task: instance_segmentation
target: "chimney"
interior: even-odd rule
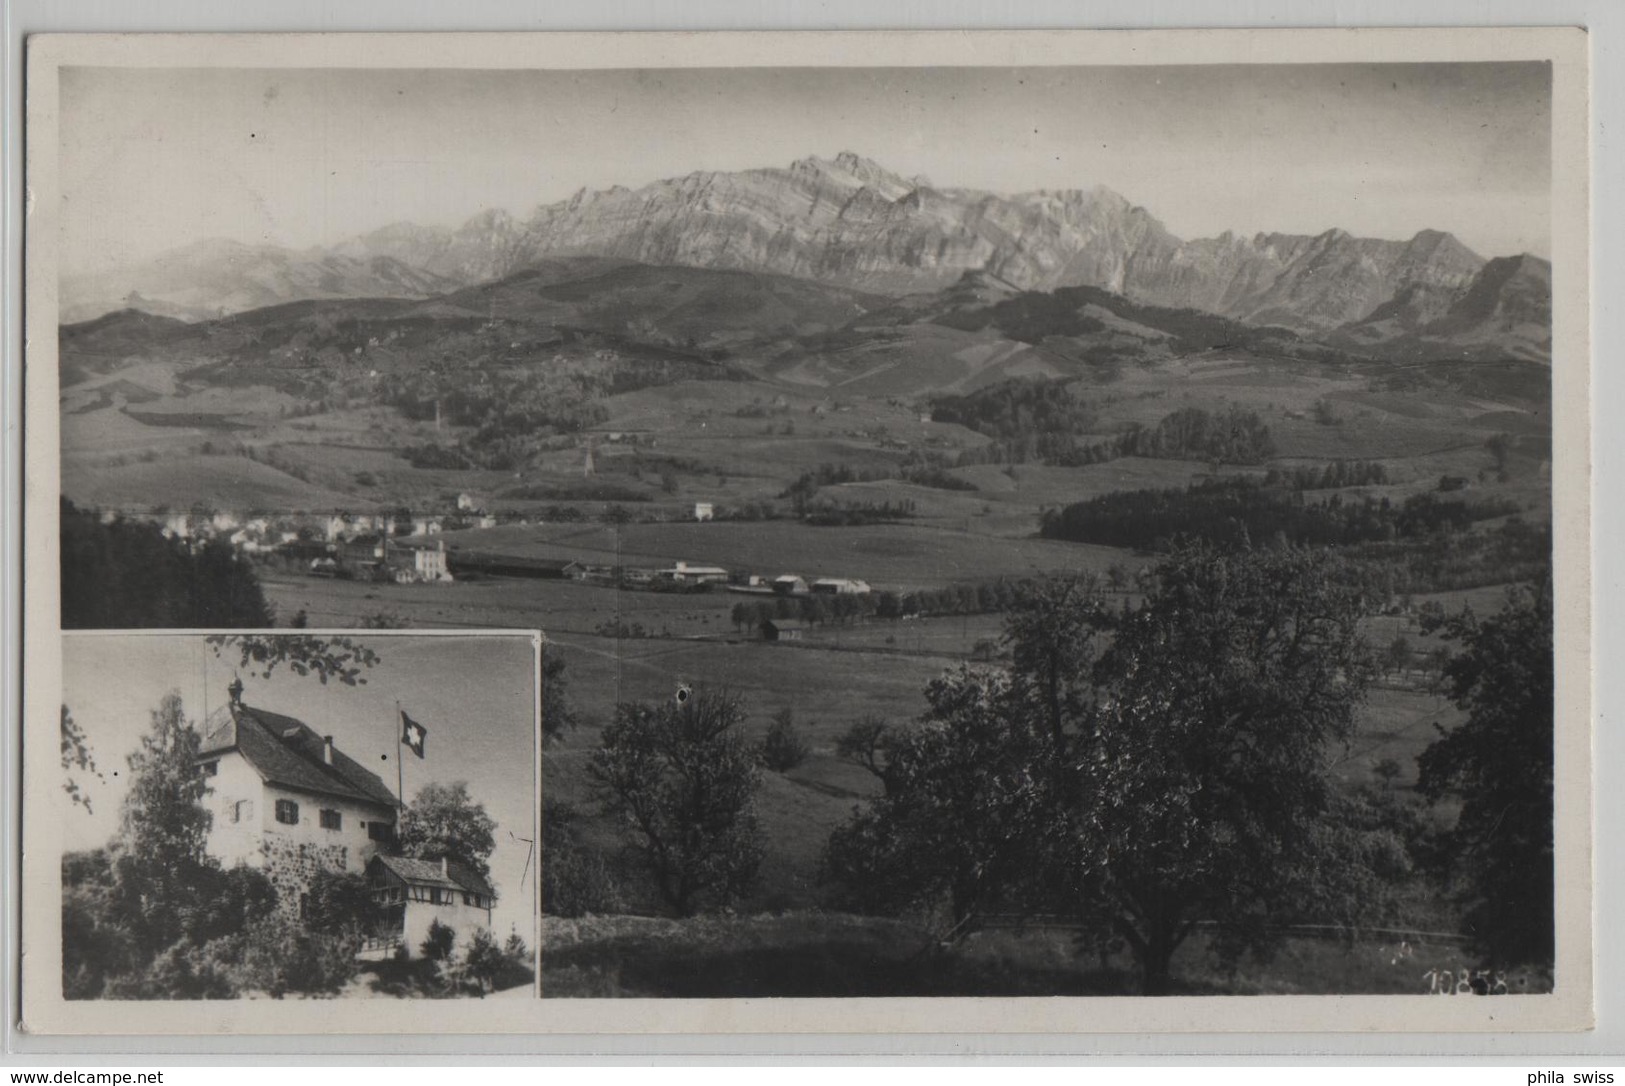
[[[326,765],[332,766],[334,759],[334,744],[332,735],[323,736],[323,759]]]
[[[442,877],[449,879],[448,862],[446,857],[442,856],[440,859],[440,868]]]

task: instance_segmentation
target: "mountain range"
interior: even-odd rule
[[[1181,240],[1150,212],[1105,187],[1008,195],[934,186],[925,178],[901,176],[866,158],[844,152],[832,159],[806,158],[783,168],[694,173],[633,189],[584,190],[522,218],[490,209],[451,229],[400,222],[324,249],[292,250],[211,240],[169,253],[143,265],[62,280],[63,320],[84,320],[124,306],[193,319],[299,299],[391,296],[424,298],[507,277],[553,257],[597,256],[645,264],[766,272],[893,298],[943,290],[973,271],[1020,292],[1094,286],[1147,305],[1202,310],[1254,325],[1277,325],[1353,349],[1390,348],[1414,356],[1550,358],[1550,266],[1529,254],[1486,261],[1450,234],[1427,229],[1404,241],[1358,238],[1338,229],[1312,236],[1273,233]]]

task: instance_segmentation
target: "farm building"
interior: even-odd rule
[[[696,502],[694,506],[694,516],[696,521],[701,522],[710,521],[714,519],[715,510],[714,503],[708,502]]]
[[[868,583],[862,580],[842,578],[821,578],[810,584],[810,591],[815,594],[842,595],[861,595],[870,593],[872,589]]]
[[[759,629],[763,640],[772,642],[800,640],[809,626],[804,620],[790,618],[763,619]]]
[[[497,554],[477,551],[455,550],[448,553],[448,565],[451,572],[457,575],[476,573],[494,576],[523,577],[546,579],[562,579],[569,575],[569,568],[579,564],[572,561]]]
[[[685,561],[678,561],[672,569],[660,571],[663,577],[685,584],[716,583],[726,582],[729,577],[728,571],[721,567],[692,564]]]
[[[740,580],[734,580],[725,586],[727,591],[734,593],[764,596],[769,596],[774,594],[770,580],[760,575],[751,574]]]
[[[789,596],[806,596],[809,592],[808,584],[804,578],[793,574],[785,574],[773,579],[771,586],[774,594]]]

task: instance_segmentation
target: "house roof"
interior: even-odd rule
[[[409,884],[431,886],[475,892],[494,897],[496,892],[489,882],[472,869],[455,861],[446,861],[444,874],[440,861],[379,854],[373,860]]]
[[[366,802],[389,808],[397,806],[396,798],[379,777],[334,747],[332,765],[324,759],[325,739],[303,722],[291,717],[235,703],[216,711],[207,719],[199,755],[210,756],[235,750],[268,782],[296,790]]]

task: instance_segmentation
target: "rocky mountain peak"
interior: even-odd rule
[[[871,159],[850,151],[841,151],[832,160],[815,157],[798,160],[791,165],[790,173],[824,179],[846,188],[870,188],[890,200],[897,200],[919,186],[913,181],[891,171]]]
[[[769,272],[880,294],[900,295],[944,289],[970,271],[986,270],[1017,290],[1049,290],[1070,286],[1098,286],[1152,305],[1202,309],[1234,319],[1316,333],[1360,321],[1409,286],[1429,288],[1397,300],[1393,322],[1426,323],[1467,289],[1485,263],[1447,232],[1424,229],[1406,241],[1359,238],[1338,227],[1310,235],[1276,233],[1184,240],[1169,233],[1150,211],[1102,185],[1004,195],[976,190],[931,187],[923,178],[907,178],[848,148],[830,158],[806,157],[788,165],[733,172],[700,171],[629,189],[581,190],[518,221],[504,210],[485,209],[453,231],[395,224],[325,251],[364,261],[383,255],[400,262],[404,270],[369,264],[357,282],[405,293],[407,268],[465,285],[501,278],[561,255],[590,255],[640,263]],[[158,274],[143,273],[95,284],[97,297],[122,298],[135,286],[160,299],[181,294]],[[265,266],[287,261],[277,250],[246,260],[247,246],[187,255],[186,266]],[[221,277],[201,274],[187,279],[186,305],[214,304],[203,285]],[[282,275],[277,289],[291,294],[304,279]]]

